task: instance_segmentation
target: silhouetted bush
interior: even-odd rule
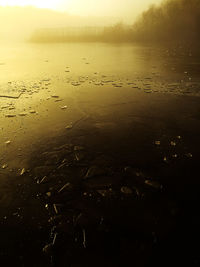
[[[133,25],[134,33],[134,39],[142,41],[151,41],[155,42],[162,41],[170,41],[193,42],[199,41],[200,27],[200,0],[166,0],[159,6],[152,5],[149,9],[142,14],[137,22]]]

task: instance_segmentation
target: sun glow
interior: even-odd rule
[[[2,1],[0,0],[0,6],[32,6],[40,8],[42,8],[57,9],[58,5],[59,5],[59,1],[51,0],[2,0]]]
[[[22,7],[27,6],[32,6],[37,8],[41,8],[50,9],[64,13],[67,13],[72,15],[81,16],[111,17],[119,19],[128,23],[132,23],[135,18],[151,4],[159,4],[162,0],[0,0],[0,7],[13,6],[18,6]]]

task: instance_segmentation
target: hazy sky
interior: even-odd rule
[[[42,8],[50,8],[56,10],[62,11],[66,11],[69,13],[84,16],[109,16],[122,18],[122,20],[127,21],[132,20],[139,14],[144,10],[151,4],[157,4],[163,1],[161,0],[0,0],[0,6],[4,6],[8,5],[15,6],[21,6],[30,5]]]

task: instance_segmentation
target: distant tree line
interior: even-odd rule
[[[63,41],[70,42],[68,41],[105,42],[131,42],[135,41],[144,42],[183,42],[187,43],[198,42],[200,39],[200,0],[164,0],[160,6],[152,5],[147,11],[143,12],[137,21],[133,25],[129,26],[119,23],[113,26],[106,27],[96,34],[91,33],[75,35],[67,35],[59,36],[52,33],[41,35],[36,32],[32,37],[32,41],[51,41],[49,42],[58,41]]]

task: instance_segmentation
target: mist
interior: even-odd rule
[[[110,20],[110,25],[95,24],[95,19],[91,19],[90,23],[83,25],[78,29],[69,28],[70,24],[65,24],[66,27],[61,29],[54,27],[51,31],[51,29],[36,30],[32,36],[31,40],[35,42],[134,42],[157,43],[167,43],[165,42],[175,43],[194,44],[199,42],[200,30],[200,2],[197,0],[186,1],[188,0],[167,0],[158,5],[151,5],[147,10],[142,13],[134,23],[128,24],[119,21],[113,24]]]
[[[29,6],[23,7],[0,7],[0,41],[5,40],[28,40],[36,30],[43,28],[47,29],[69,27],[84,27],[88,26],[99,27],[107,26],[118,22],[118,19],[113,17],[103,17],[85,16],[71,15],[67,13],[62,13],[54,10],[46,9],[42,9],[34,7]]]

